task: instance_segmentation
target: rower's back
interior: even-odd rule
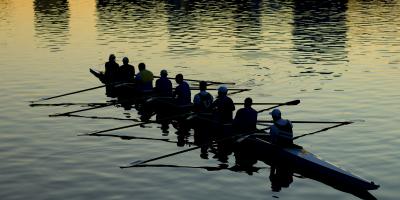
[[[191,93],[189,84],[185,81],[183,79],[183,75],[181,74],[177,74],[175,78],[176,81],[178,85],[175,89],[174,96],[178,105],[186,105],[191,104]]]
[[[153,81],[154,77],[152,72],[146,69],[146,67],[144,63],[140,63],[138,66],[139,70],[139,74],[138,72],[135,78],[135,82],[137,83],[137,87],[140,92],[148,92],[152,91],[153,87]]]
[[[118,62],[117,64],[115,60],[116,58],[114,54],[111,54],[109,57],[109,61],[105,63],[105,81],[108,83],[112,83],[118,81],[118,73],[119,67]]]
[[[160,74],[160,78],[156,80],[155,89],[155,90],[159,96],[164,97],[172,97],[173,92],[172,89],[172,83],[168,78],[168,72],[165,70],[161,70]]]
[[[271,141],[272,143],[284,146],[291,146],[293,143],[293,128],[292,124],[289,120],[281,118],[281,113],[279,109],[275,109],[270,113],[273,119],[274,123],[271,127],[270,129]]]
[[[244,103],[244,107],[240,109],[236,112],[235,118],[233,122],[233,125],[235,129],[238,133],[244,133],[256,130],[257,119],[258,113],[251,107],[252,105],[252,99],[248,97],[248,98],[245,99]]]

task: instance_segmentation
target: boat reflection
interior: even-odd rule
[[[70,34],[69,22],[70,16],[69,5],[68,0],[34,0],[33,4],[34,10],[34,20],[35,36],[40,42],[39,44],[47,48],[51,51],[62,51],[62,47],[68,44]]]

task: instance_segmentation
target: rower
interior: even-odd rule
[[[232,122],[233,112],[235,108],[234,104],[231,98],[227,96],[228,91],[227,87],[223,86],[222,86],[218,88],[218,95],[216,99],[213,103],[211,107],[213,108],[215,115],[217,119],[220,123],[230,123]]]
[[[233,125],[235,129],[239,133],[248,132],[256,130],[257,118],[258,112],[251,107],[253,102],[251,98],[247,97],[244,101],[244,108],[239,109],[236,113],[236,115],[233,122]]]
[[[172,95],[176,98],[176,102],[180,105],[184,105],[191,104],[191,93],[189,84],[185,81],[183,79],[183,75],[181,74],[177,74],[175,78],[176,82],[179,85],[175,88],[174,95]]]
[[[210,93],[206,91],[207,87],[207,83],[205,81],[201,81],[199,85],[200,92],[194,96],[193,102],[194,106],[194,110],[197,112],[205,112],[210,111],[211,104],[213,103],[213,97]]]
[[[105,63],[105,68],[104,79],[106,86],[106,95],[110,97],[115,97],[117,96],[117,92],[114,88],[114,85],[109,85],[112,83],[119,81],[118,79],[119,65],[115,60],[116,58],[114,54],[110,54],[109,59],[109,61]]]
[[[273,143],[284,146],[289,146],[293,144],[293,128],[292,124],[289,120],[283,119],[281,117],[281,112],[279,109],[275,109],[270,113],[273,119],[274,124],[271,126],[270,131],[270,135],[272,143]]]
[[[122,61],[123,61],[123,65],[120,66],[119,71],[119,78],[121,82],[126,83],[131,83],[134,81],[135,71],[135,67],[129,64],[129,59],[126,57],[124,57]]]
[[[156,83],[155,90],[159,96],[164,97],[172,97],[173,92],[172,91],[172,84],[170,80],[168,78],[168,73],[166,69],[160,71],[160,78],[156,80]]]
[[[107,83],[111,83],[117,81],[118,77],[119,66],[116,62],[115,60],[116,58],[114,54],[110,54],[109,59],[109,61],[105,63],[105,76]]]
[[[147,70],[145,64],[143,63],[141,63],[138,65],[139,73],[136,74],[135,80],[138,85],[139,92],[148,92],[152,91],[153,87],[152,80],[153,82],[153,74],[151,71]]]

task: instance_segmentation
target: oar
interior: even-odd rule
[[[269,108],[264,109],[257,111],[259,113],[270,110],[276,108],[280,106],[289,105],[298,105],[300,102],[300,100],[292,100],[294,101],[284,102],[286,103],[281,103],[275,106],[273,106]]]
[[[293,136],[293,140],[295,140],[302,137],[309,135],[311,135],[322,132],[327,131],[327,130],[341,126],[347,125],[352,123],[354,122],[345,122],[343,123],[342,123],[332,126],[321,129],[320,130],[309,133],[304,134],[294,137]]]
[[[199,82],[204,81],[208,83],[217,84],[233,85],[235,85],[235,83],[233,82],[225,82],[209,81],[203,80],[187,79],[185,78],[184,80],[188,81]],[[156,78],[160,78],[160,76],[153,76]]]
[[[278,102],[280,103],[276,102],[264,102],[266,103],[260,102],[254,102],[256,103],[252,103],[252,105],[275,105],[284,104],[286,103]],[[238,105],[243,105],[246,103],[242,102],[236,102],[233,104]]]
[[[346,123],[348,124],[353,123],[355,122],[349,121],[306,121],[294,120],[290,120],[291,123],[302,123],[319,124],[341,124]],[[273,123],[273,121],[271,120],[259,120],[256,122],[267,123]]]
[[[95,106],[108,104],[110,103],[74,103],[70,102],[72,103],[61,103],[45,104],[41,104],[33,103],[28,106],[34,107],[43,106]]]
[[[228,95],[232,95],[243,92],[251,90],[249,89],[239,89],[239,90],[229,93],[228,94]]]
[[[58,113],[50,115],[48,116],[51,117],[66,116],[71,114],[85,111],[92,110],[100,108],[102,108],[114,105],[128,103],[134,100],[134,98],[132,99],[128,99],[121,101],[117,101],[110,103],[96,106],[89,108],[82,109],[68,112],[62,113]]]
[[[98,135],[100,133],[109,132],[111,131],[123,129],[132,127],[139,126],[152,123],[157,123],[154,121],[147,121],[149,122],[144,122],[128,125],[114,128],[103,130],[93,132],[89,133],[79,134],[78,136],[94,135]]]
[[[62,113],[58,113],[50,115],[48,116],[50,117],[67,116],[71,114],[85,111],[97,109],[106,107],[116,105],[120,103],[121,102],[115,102],[117,103],[112,103],[101,105],[96,106],[89,108],[82,109],[68,112]]]
[[[110,84],[102,85],[90,88],[85,89],[72,92],[67,93],[54,96],[45,98],[43,98],[33,101],[30,102],[33,103],[34,103],[47,100],[53,99],[61,97],[70,95],[79,93],[88,91],[93,90],[100,88],[101,88],[105,87],[109,85],[113,85],[116,84],[115,82],[114,84]]]
[[[252,89],[246,88],[230,88],[227,90],[232,91],[249,91]],[[197,87],[190,87],[190,90],[199,90],[199,88]],[[218,88],[207,88],[207,90],[218,90]]]
[[[139,126],[152,123],[157,123],[161,121],[164,121],[174,119],[178,117],[184,116],[188,114],[189,113],[183,113],[185,114],[180,114],[168,117],[163,118],[156,121],[149,121],[135,124],[124,126],[114,128],[103,130],[93,132],[89,133],[80,134],[79,136],[84,135],[92,135],[106,132],[110,132],[111,131],[123,129],[132,127]]]
[[[115,120],[124,121],[128,121],[141,122],[137,119],[131,118],[123,118],[113,117],[109,117],[93,116],[87,116],[72,114],[68,114],[70,115],[66,115],[64,116],[71,117],[83,118],[92,119],[100,119]]]
[[[134,167],[138,165],[140,165],[157,160],[158,160],[176,155],[191,151],[204,147],[204,146],[212,144],[213,141],[198,145],[200,146],[198,146],[183,150],[171,153],[153,158],[149,159],[144,161],[140,160],[132,162],[129,165],[125,166],[120,166],[121,169]],[[253,134],[260,131],[268,130],[271,127],[266,127],[268,128],[265,128],[253,131],[250,132],[232,136],[226,137],[216,141],[214,142],[222,142],[237,137],[243,137],[248,135]]]

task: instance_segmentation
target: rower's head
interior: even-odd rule
[[[139,63],[138,67],[139,71],[145,70],[146,68],[145,64],[143,63]]]
[[[220,86],[218,89],[218,96],[226,96],[228,92],[228,88],[225,86]]]
[[[251,98],[249,97],[247,97],[244,101],[244,107],[246,108],[250,108],[251,107],[253,102]]]
[[[115,62],[116,56],[114,54],[110,54],[109,57],[109,61],[111,62]]]
[[[205,91],[207,88],[207,83],[205,81],[201,81],[199,84],[199,87],[200,91]]]
[[[168,74],[167,70],[164,69],[160,71],[160,76],[163,77],[167,77],[168,75]]]
[[[275,109],[271,112],[270,113],[274,121],[276,121],[280,119],[281,119],[281,111],[279,109]]]
[[[179,84],[183,82],[183,75],[181,74],[177,74],[175,78],[175,81]]]
[[[122,60],[123,64],[125,64],[125,65],[129,63],[129,59],[126,57],[125,56]]]

